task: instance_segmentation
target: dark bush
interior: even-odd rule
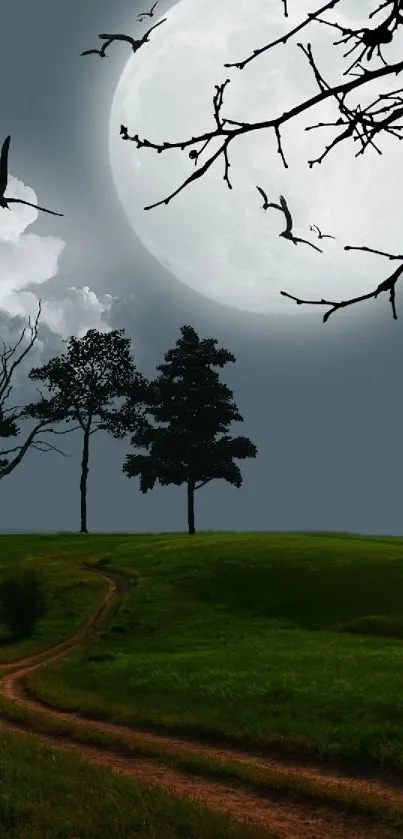
[[[95,662],[99,663],[103,662],[114,661],[116,657],[114,652],[108,651],[103,652],[94,652],[87,657],[86,660],[89,663]]]
[[[42,573],[39,568],[31,568],[17,569],[13,575],[0,583],[0,619],[15,638],[26,638],[32,635],[38,621],[45,613],[47,602],[45,581]]]

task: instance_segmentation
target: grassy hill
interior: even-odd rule
[[[78,709],[110,720],[243,745],[326,758],[400,771],[403,767],[403,642],[403,538],[333,534],[203,533],[191,537],[181,534],[115,534],[86,536],[0,537],[0,547],[9,541],[17,552],[52,556],[55,564],[58,551],[62,569],[81,557],[117,570],[136,580],[120,614],[96,641],[54,668],[33,673],[27,682],[40,697],[63,708]]]

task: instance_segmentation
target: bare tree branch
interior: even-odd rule
[[[120,134],[123,140],[129,140],[136,143],[137,148],[153,148],[159,153],[173,149],[183,150],[198,144],[203,144],[199,150],[192,148],[188,156],[195,161],[196,166],[201,154],[214,138],[223,138],[222,144],[205,162],[200,168],[195,171],[176,189],[165,198],[145,207],[145,211],[164,204],[166,205],[185,188],[205,174],[222,153],[225,160],[225,168],[223,178],[231,190],[228,174],[229,165],[228,158],[228,148],[231,142],[242,135],[267,128],[274,128],[283,162],[287,166],[282,150],[280,128],[295,117],[329,98],[333,97],[346,118],[351,114],[348,128],[335,138],[320,158],[307,162],[311,168],[315,163],[320,163],[335,145],[352,135],[359,124],[371,129],[373,135],[387,127],[400,113],[395,116],[391,113],[377,124],[373,117],[367,118],[365,112],[360,113],[358,109],[349,111],[345,105],[345,96],[372,81],[393,73],[397,75],[403,70],[403,60],[393,64],[369,71],[366,74],[332,87],[325,87],[316,95],[300,103],[277,117],[253,123],[243,122],[236,122],[227,118],[221,118],[219,113],[223,104],[223,90],[230,82],[229,78],[221,85],[215,85],[216,93],[213,99],[214,114],[216,128],[185,140],[170,142],[156,143],[145,138],[141,139],[138,134],[130,135],[126,126],[120,126]],[[309,44],[306,53],[313,64]],[[330,124],[340,125],[339,121]],[[235,124],[234,128],[228,127]],[[319,124],[311,127],[319,127]]]
[[[362,295],[342,301],[331,301],[323,298],[319,300],[306,300],[299,298],[284,291],[279,292],[283,296],[293,300],[299,305],[303,304],[314,305],[324,305],[332,307],[323,317],[323,322],[326,322],[333,313],[337,310],[371,298],[377,299],[379,294],[386,291],[390,291],[389,302],[391,303],[393,319],[397,321],[397,315],[395,305],[395,288],[398,280],[403,271],[403,255],[393,255],[364,246],[345,246],[343,250],[359,250],[383,255],[392,260],[400,260],[402,263],[393,273],[382,282],[372,291]]]
[[[23,444],[7,450],[0,450],[0,480],[10,474],[21,462],[30,447],[39,448],[39,450],[46,451],[54,450],[61,454],[68,456],[57,447],[46,441],[37,440],[37,435],[42,431],[51,432],[54,430],[49,428],[47,420],[42,420],[37,423],[28,435]],[[15,451],[19,452],[9,463],[6,459],[2,459],[2,456]],[[38,442],[42,445],[49,447],[41,450],[38,446]],[[66,429],[69,432],[74,429]]]
[[[29,316],[27,325],[23,328],[17,341],[12,345],[7,346],[3,340],[0,355],[0,437],[6,438],[18,436],[19,432],[17,425],[18,420],[32,418],[27,406],[16,405],[12,407],[7,407],[6,402],[12,391],[12,378],[16,369],[31,350],[37,338],[39,320],[41,313],[41,301],[39,301],[38,312],[33,324]],[[55,451],[68,457],[62,450],[48,441],[40,439],[41,433],[52,434],[59,434],[70,433],[75,428],[69,428],[64,431],[59,431],[51,427],[50,419],[41,418],[29,433],[24,442],[7,449],[0,449],[0,479],[10,474],[20,463],[30,447],[35,448],[40,451]],[[27,333],[29,337],[26,347],[18,354],[19,349]],[[5,456],[18,453],[10,460]],[[44,398],[40,392],[42,400]]]
[[[10,383],[15,369],[29,352],[36,340],[38,331],[38,325],[41,312],[41,300],[39,300],[38,311],[33,325],[29,316],[28,323],[23,329],[19,338],[15,344],[7,347],[3,340],[3,349],[0,355],[0,407],[2,408],[11,391],[11,387]],[[13,357],[25,336],[27,330],[30,334],[30,339],[24,351],[9,364],[8,363]]]
[[[310,23],[315,19],[318,19],[318,15],[322,14],[337,5],[342,0],[331,0],[314,13],[310,13],[306,19],[287,33],[287,34],[258,49],[253,50],[253,53],[240,62],[226,63],[223,66],[227,68],[235,67],[242,70],[248,64],[260,55],[279,44],[286,44],[291,37]]]
[[[164,198],[143,208],[149,210],[161,205],[166,205],[183,190],[204,175],[220,157],[224,158],[223,179],[232,190],[229,174],[229,146],[237,138],[255,131],[273,129],[277,143],[277,151],[286,169],[287,162],[282,145],[281,128],[301,114],[310,112],[318,105],[328,100],[333,102],[338,113],[333,122],[318,122],[305,127],[305,132],[327,126],[336,128],[333,138],[316,158],[307,161],[309,167],[322,163],[329,153],[346,140],[352,140],[357,146],[356,157],[363,155],[369,147],[379,155],[383,153],[378,141],[385,133],[398,140],[403,139],[403,87],[377,94],[365,107],[359,103],[353,107],[350,103],[350,94],[369,89],[372,82],[400,75],[403,69],[403,60],[388,63],[382,52],[384,46],[392,43],[397,31],[403,22],[403,0],[382,0],[377,7],[368,14],[368,22],[380,14],[383,19],[375,26],[365,26],[358,29],[347,28],[335,21],[327,20],[325,15],[340,4],[343,0],[330,0],[315,11],[307,14],[305,20],[272,42],[254,50],[251,55],[239,62],[225,63],[225,67],[242,69],[259,56],[280,44],[286,44],[295,34],[314,22],[334,29],[340,37],[332,44],[345,48],[343,55],[347,65],[339,84],[331,84],[325,79],[316,62],[311,44],[298,43],[308,62],[318,88],[317,94],[274,117],[256,122],[238,121],[222,116],[224,90],[230,82],[229,78],[215,87],[213,102],[214,128],[176,142],[158,142],[140,137],[138,133],[130,134],[127,125],[119,127],[122,140],[134,142],[138,148],[154,149],[159,154],[172,149],[186,150],[195,167],[194,171],[174,190]],[[397,319],[395,304],[395,287],[403,269],[403,264],[366,294],[342,301],[316,300],[303,300],[282,290],[282,295],[302,304],[331,306],[322,319],[326,322],[334,311],[370,298],[376,299],[381,292],[388,291],[394,319]],[[271,207],[283,212],[287,227],[280,235],[295,243],[304,242],[320,252],[320,249],[307,240],[295,237],[292,232],[292,218],[285,198],[281,195],[279,204],[269,203],[262,190],[258,188],[265,199],[264,209]],[[360,247],[346,246],[345,250],[362,250],[392,259],[403,259],[365,245]],[[319,239],[335,237],[322,233],[319,227],[313,225],[309,228],[316,231]],[[287,0],[281,0],[285,18],[289,15]],[[369,68],[368,64],[374,59],[382,65]],[[216,140],[218,144],[212,152],[210,144]],[[209,152],[202,158],[207,148]]]

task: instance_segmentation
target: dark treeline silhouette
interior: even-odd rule
[[[321,73],[314,57],[311,43],[297,43],[307,60],[318,88],[317,93],[276,116],[254,122],[235,120],[222,116],[225,89],[231,81],[230,77],[216,86],[213,101],[214,128],[172,142],[164,140],[157,141],[141,138],[138,133],[130,134],[127,126],[120,126],[120,135],[123,141],[133,141],[138,148],[153,149],[159,154],[176,149],[187,153],[195,168],[185,180],[166,197],[143,208],[149,210],[161,205],[167,205],[186,188],[202,177],[219,158],[223,158],[224,168],[223,179],[229,189],[233,188],[229,175],[230,164],[228,155],[230,145],[244,134],[272,128],[276,137],[278,153],[285,168],[289,168],[280,136],[283,126],[302,113],[309,112],[328,98],[335,105],[335,120],[328,123],[319,122],[305,127],[306,132],[326,126],[335,127],[335,135],[318,157],[307,161],[310,168],[321,163],[340,143],[351,140],[357,145],[356,158],[371,149],[381,155],[383,153],[377,142],[385,133],[400,140],[403,136],[403,88],[398,86],[394,90],[384,91],[374,90],[372,102],[364,105],[356,101],[357,95],[370,89],[371,83],[389,77],[392,81],[403,71],[403,58],[389,64],[382,49],[392,43],[403,22],[403,0],[381,0],[373,11],[362,8],[368,16],[368,26],[355,29],[348,28],[324,16],[341,5],[344,0],[328,0],[317,10],[309,13],[304,20],[271,42],[255,49],[245,59],[225,63],[224,67],[242,70],[265,53],[287,43],[315,22],[333,28],[340,36],[332,45],[348,49],[343,54],[347,65],[341,76],[340,82],[330,84]],[[383,292],[388,292],[393,318],[397,319],[395,304],[395,288],[403,269],[403,254],[393,254],[364,245],[355,246],[345,245],[343,250],[357,250],[380,255],[400,263],[397,269],[369,292],[350,299],[335,301],[322,298],[318,300],[305,300],[281,290],[281,294],[297,303],[330,307],[323,317],[324,323],[337,310],[371,298],[375,299]],[[292,232],[292,219],[285,196],[280,196],[280,204],[270,204],[263,190],[258,187],[264,199],[263,211],[270,206],[284,212],[287,228],[279,235],[293,243],[304,242],[322,253],[321,249],[306,240],[294,236]],[[319,239],[336,238],[327,234],[322,235],[319,226],[309,227],[316,230]],[[288,16],[287,0],[279,0],[286,20]],[[364,59],[369,64],[375,60],[380,65],[370,68],[363,64]],[[354,104],[349,101],[349,94],[354,94]]]
[[[130,436],[132,447],[146,451],[127,454],[122,470],[127,477],[139,477],[141,490],[144,494],[158,482],[164,486],[186,484],[188,533],[195,534],[194,492],[213,480],[222,479],[239,488],[242,484],[241,472],[235,460],[256,457],[257,447],[246,437],[229,437],[229,427],[233,421],[244,421],[233,400],[233,393],[219,378],[216,368],[235,361],[234,355],[224,348],[217,348],[217,339],[200,339],[193,327],[188,325],[181,328],[181,337],[165,355],[165,363],[156,367],[160,374],[150,382],[137,370],[131,351],[131,342],[122,329],[103,333],[92,328],[81,338],[71,336],[67,341],[67,352],[54,357],[41,367],[31,368],[28,379],[42,382],[48,390],[37,401],[7,409],[3,406],[10,393],[13,370],[32,347],[37,337],[40,309],[34,325],[29,324],[31,335],[29,343],[0,386],[0,437],[17,436],[19,432],[16,422],[18,418],[36,421],[34,429],[21,445],[13,450],[0,451],[0,478],[12,473],[30,448],[63,453],[56,447],[37,438],[43,429],[61,434],[80,430],[83,436],[80,475],[80,533],[87,533],[87,487],[91,435],[100,430],[108,432],[117,440]],[[12,451],[19,451],[11,463],[1,457]],[[54,425],[67,426],[58,433]]]

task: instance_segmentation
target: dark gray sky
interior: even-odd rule
[[[3,11],[3,42],[0,60],[1,138],[11,133],[10,173],[35,191],[40,203],[65,213],[63,220],[43,215],[25,232],[22,220],[17,243],[8,232],[0,242],[0,338],[7,341],[16,328],[13,314],[30,310],[39,296],[44,302],[46,316],[38,349],[29,366],[41,362],[61,349],[60,338],[106,322],[112,328],[125,328],[132,339],[138,367],[148,376],[178,338],[180,325],[191,322],[202,337],[215,337],[238,358],[223,372],[245,421],[233,430],[248,436],[258,445],[258,459],[241,464],[245,484],[238,490],[221,481],[209,484],[196,496],[196,528],[239,530],[330,530],[400,534],[403,530],[402,452],[399,431],[403,411],[402,362],[403,297],[398,293],[399,321],[393,321],[386,297],[339,313],[323,325],[320,307],[307,314],[290,302],[290,316],[270,316],[244,313],[212,302],[181,284],[140,244],[128,222],[113,186],[108,155],[108,122],[113,93],[129,55],[126,46],[113,44],[107,60],[79,57],[82,50],[96,45],[98,31],[138,32],[135,15],[144,7],[129,0],[111,3],[106,0],[34,0],[14,0]],[[136,479],[128,480],[120,471],[129,446],[100,433],[92,437],[88,495],[88,526],[90,530],[182,530],[186,528],[185,488],[158,488],[142,496]],[[70,458],[33,451],[0,486],[0,529],[75,530],[79,527],[78,491],[81,437],[78,432],[65,441]],[[370,289],[387,275],[379,260],[368,280]],[[60,253],[55,271],[49,270],[49,254]],[[24,397],[25,384],[20,378],[18,400]],[[116,298],[108,309],[106,293]],[[161,0],[160,11],[168,10],[170,4]]]

